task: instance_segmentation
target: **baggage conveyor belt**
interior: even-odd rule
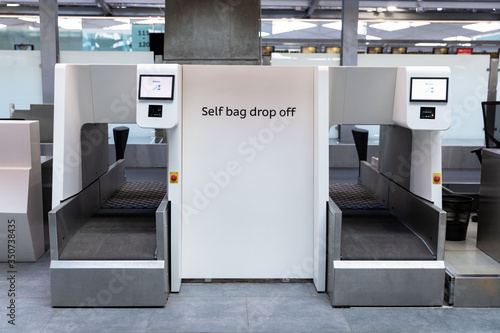
[[[73,234],[60,255],[60,260],[154,260],[156,245],[156,230],[155,211],[160,204],[166,193],[166,183],[138,182],[127,182],[118,190],[104,204],[77,232]]]
[[[436,256],[422,239],[404,224],[395,217],[380,203],[374,199],[368,191],[358,184],[330,184],[330,197],[342,211],[341,254],[341,260],[435,260]]]

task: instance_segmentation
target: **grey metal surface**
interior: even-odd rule
[[[444,260],[445,231],[446,229],[446,212],[434,205],[414,195],[397,185],[391,182],[389,189],[389,208],[394,216],[419,236],[436,256],[437,260]]]
[[[447,278],[452,280],[451,298],[449,299],[449,303],[455,307],[500,307],[500,298],[497,292],[493,292],[500,290],[500,276],[458,276],[454,277],[449,275],[451,273],[447,272]]]
[[[379,168],[380,173],[406,189],[409,190],[410,186],[411,160],[412,135],[411,130],[397,126],[387,125],[382,125],[380,128],[380,145]]]
[[[99,189],[99,182],[94,182],[80,193],[76,196],[60,204],[49,212],[49,228],[50,242],[51,260],[58,260],[59,255],[62,251],[70,239],[72,235],[76,233],[97,210],[100,206]]]
[[[359,0],[342,0],[342,19],[341,42],[341,66],[357,66],[358,39],[358,26]]]
[[[108,171],[109,167],[108,158],[109,154],[108,141],[108,124],[83,124],[81,131],[81,139],[82,181],[82,188],[86,187]]]
[[[500,290],[500,263],[495,260],[476,247],[478,224],[477,222],[470,222],[467,232],[467,236],[465,241],[446,241],[445,247],[446,251],[445,255],[446,273],[446,295],[445,300],[451,305],[458,307],[500,307],[500,294],[495,290]]]
[[[148,211],[136,210],[132,211],[118,211],[114,213],[102,213],[98,212],[91,217],[70,239],[65,247],[60,254],[59,260],[153,260],[155,255],[156,245],[156,237],[155,214]]]
[[[55,75],[54,70],[55,64],[59,62],[59,41],[58,18],[58,0],[39,0],[40,31],[41,64],[42,74],[42,96],[44,104],[54,104],[54,89]]]
[[[103,205],[107,200],[111,198],[116,191],[121,187],[122,187],[125,181],[125,164],[123,159],[112,164],[107,172],[99,179],[100,187],[100,204]]]
[[[50,266],[52,307],[138,307],[165,306],[168,290],[165,290],[164,272],[166,268],[166,262],[162,260],[154,261],[52,261]]]
[[[333,296],[329,298],[333,306],[441,306],[443,301],[445,271],[443,261],[438,261],[333,261],[334,271],[333,288]]]
[[[170,204],[166,195],[157,209],[155,214],[156,228],[157,260],[161,260],[165,261],[169,266],[170,262],[170,218]],[[164,288],[165,291],[170,291],[170,272],[168,266],[164,271],[164,279],[165,283]]]
[[[361,161],[359,168],[359,184],[369,191],[370,194],[380,203],[384,205],[384,209],[388,207],[389,199],[389,184],[390,182],[388,178],[381,176],[377,169],[372,165],[365,161]]]
[[[259,36],[260,28],[260,0],[243,1],[215,2],[200,0],[165,0],[165,25],[164,58],[167,62],[199,64],[260,64],[261,45]]]
[[[349,213],[343,212],[342,223],[341,260],[390,260],[394,261],[403,260],[435,260],[435,255],[418,236],[387,211],[380,210],[360,213]]]
[[[500,219],[499,221],[500,212],[500,149],[483,149],[482,154],[483,158],[481,176],[479,210],[479,220],[477,238],[477,247],[500,263]]]
[[[334,260],[340,260],[341,236],[341,232],[340,232],[342,225],[342,213],[339,207],[330,199],[328,203],[327,226],[327,268],[326,291],[331,300],[333,299],[334,283],[334,269],[333,264]]]
[[[54,108],[53,104],[30,104],[30,110],[16,110],[12,113],[11,118],[19,118],[27,120],[39,120],[40,138],[40,143],[53,143],[53,134],[54,112]]]

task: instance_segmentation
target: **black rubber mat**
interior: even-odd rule
[[[113,194],[110,198],[101,208],[104,209],[156,209],[160,204],[166,193],[166,183],[156,182],[126,182],[120,189]]]
[[[343,214],[342,221],[341,260],[434,260],[435,256],[420,238],[412,231],[392,215],[388,212],[385,213],[379,212],[376,214]]]
[[[334,183],[329,186],[330,197],[341,210],[373,210],[386,209],[383,205],[373,198],[369,192],[361,186],[357,184],[343,183]]]

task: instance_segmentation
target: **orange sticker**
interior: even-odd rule
[[[433,184],[436,185],[440,185],[441,183],[441,174],[439,173],[433,173],[432,180],[433,180]]]

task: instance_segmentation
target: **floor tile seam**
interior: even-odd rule
[[[249,317],[250,317],[249,315],[248,300],[246,296],[245,298],[246,312],[247,332],[250,332],[250,321]]]
[[[47,321],[44,326],[40,331],[40,333],[43,333],[44,331],[47,327],[47,326],[54,317],[56,315],[57,311],[57,309],[55,309],[50,317]],[[53,309],[55,308],[50,308]]]
[[[349,308],[343,308],[339,309],[341,310],[340,312],[346,323],[349,328],[350,333],[351,332],[354,332],[352,327],[351,326],[350,322],[346,316],[345,313],[345,311],[351,309]]]
[[[153,312],[151,312],[149,316],[147,324],[145,328],[144,332],[147,332],[149,327],[150,327],[151,321],[153,314]],[[166,306],[165,307],[166,309]]]

